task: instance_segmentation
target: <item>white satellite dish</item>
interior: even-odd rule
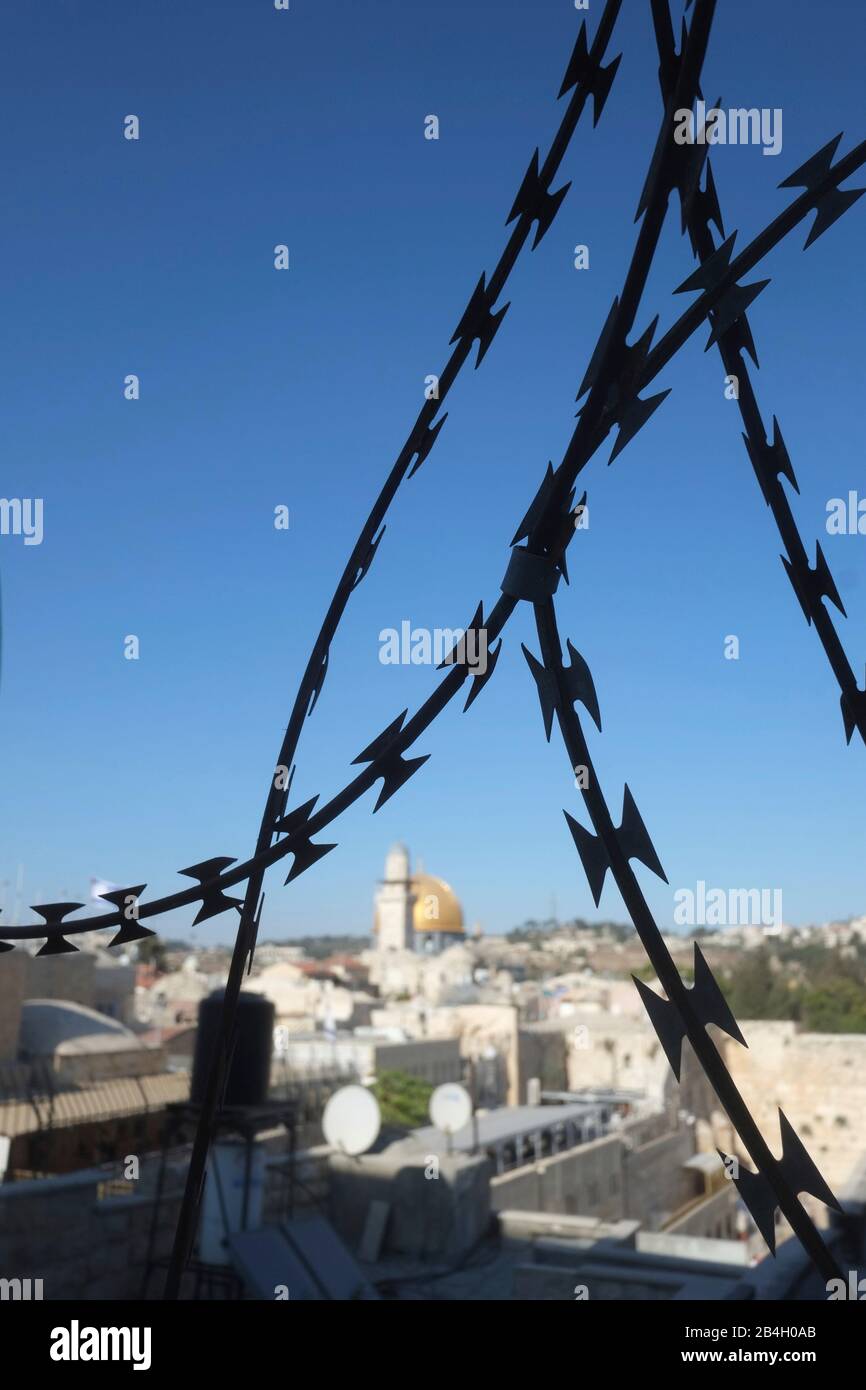
[[[365,1152],[372,1146],[379,1134],[381,1123],[381,1116],[378,1103],[373,1092],[361,1085],[348,1085],[335,1092],[329,1099],[323,1112],[322,1125],[325,1139],[332,1147],[347,1154],[356,1156]]]
[[[430,1097],[429,1108],[430,1119],[436,1128],[450,1137],[469,1124],[472,1117],[472,1101],[466,1089],[457,1083],[446,1083],[436,1088]]]

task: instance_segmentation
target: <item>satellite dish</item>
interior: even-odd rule
[[[466,1089],[461,1085],[454,1083],[447,1083],[436,1088],[430,1097],[429,1110],[430,1119],[435,1127],[450,1137],[469,1124],[472,1116],[472,1101]]]
[[[325,1107],[322,1119],[322,1127],[326,1141],[333,1147],[347,1154],[356,1156],[365,1152],[372,1146],[379,1134],[381,1123],[381,1116],[378,1103],[373,1092],[361,1085],[349,1085],[340,1089],[330,1097]]]

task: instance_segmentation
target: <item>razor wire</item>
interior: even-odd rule
[[[616,828],[597,778],[574,703],[581,701],[600,731],[601,721],[596,690],[586,661],[568,641],[569,667],[564,664],[553,596],[533,604],[542,661],[523,649],[538,690],[548,741],[554,711],[572,768],[581,772],[579,785],[595,834],[564,813],[597,907],[609,868],[665,994],[662,998],[634,976],[634,982],[675,1077],[679,1083],[683,1040],[687,1039],[757,1171],[739,1170],[723,1152],[718,1153],[769,1250],[775,1254],[775,1212],[780,1209],[824,1279],[839,1277],[837,1264],[798,1197],[803,1191],[840,1211],[839,1204],[784,1113],[778,1109],[783,1156],[777,1160],[766,1144],[706,1027],[712,1023],[744,1046],[748,1046],[697,943],[694,947],[694,986],[686,990],[629,862],[635,858],[667,882],[663,869],[627,783],[624,790],[621,822]],[[788,515],[777,505],[772,508],[790,556],[786,566],[809,622],[814,614],[820,637],[840,681],[847,742],[856,721],[855,707],[849,703],[857,684],[843,653],[844,673],[834,658],[841,648],[820,597],[829,596],[842,608],[819,549],[816,571],[811,571],[777,475],[782,473],[797,486],[774,419],[774,447],[770,449],[740,351],[756,352],[745,310],[767,282],[728,291],[728,308],[722,302],[710,316],[713,329],[707,348],[717,342],[729,376],[741,371],[748,387],[740,405],[747,432],[744,438],[764,495],[772,507],[779,493]],[[705,142],[697,144],[698,153],[685,184],[679,184],[683,225],[703,266],[679,290],[708,288],[729,260],[734,238],[729,238],[718,256],[708,225],[712,219],[724,237],[721,211],[708,160],[704,190],[699,189]],[[669,111],[674,105],[678,74],[686,58],[685,32],[680,55],[676,54],[667,0],[651,0],[659,56],[662,93]],[[861,196],[861,191],[834,189],[823,197],[806,248]],[[812,189],[832,164],[839,136],[780,185]],[[803,580],[801,566],[805,564],[809,579]]]
[[[757,350],[745,310],[733,324],[717,309],[710,342],[717,345],[727,376],[737,380],[737,400],[745,431],[743,438],[756,479],[788,553],[782,560],[808,624],[814,626],[841,691],[840,701],[847,743],[856,729],[866,744],[866,692],[861,691],[823,598],[828,598],[845,617],[845,608],[820,546],[816,541],[816,562],[812,569],[781,479],[800,492],[791,461],[775,414],[771,444],[743,353],[747,353],[758,367]],[[721,238],[725,237],[722,213],[707,157],[706,193],[696,198],[682,198],[683,221],[700,267],[677,291],[683,292],[705,287],[718,272],[733,248],[733,235],[716,246],[709,224],[714,223]],[[670,100],[678,64],[668,0],[650,0],[660,64],[659,76],[663,99]],[[824,196],[803,249],[808,249],[866,190],[832,190]],[[778,186],[812,188],[831,165],[841,138],[839,134]]]
[[[568,641],[569,666],[564,664],[553,595],[557,586],[557,557],[552,550],[524,574],[520,597],[532,600],[542,661],[522,647],[538,692],[548,741],[555,712],[572,770],[581,770],[579,785],[595,834],[564,812],[597,908],[608,869],[616,883],[638,935],[667,997],[660,997],[635,977],[635,984],[673,1072],[679,1083],[683,1040],[687,1037],[701,1066],[757,1171],[729,1169],[730,1158],[718,1151],[727,1172],[732,1170],[737,1190],[771,1252],[775,1253],[775,1213],[779,1207],[824,1279],[840,1277],[836,1263],[798,1196],[804,1191],[838,1210],[839,1205],[787,1118],[778,1111],[783,1150],[780,1161],[773,1156],[706,1028],[712,1023],[745,1046],[745,1040],[718,985],[696,942],[693,989],[685,988],[630,864],[635,858],[667,882],[660,862],[629,787],[625,785],[620,825],[616,827],[594,769],[574,703],[581,702],[601,730],[598,700],[589,665]],[[625,292],[611,312],[609,334],[594,371],[581,387],[593,391],[605,390],[606,399],[616,399],[622,391],[622,374],[616,372],[639,299],[639,287],[629,301]],[[679,188],[684,224],[701,216],[694,203],[701,182],[701,145],[697,157],[680,162],[679,175],[658,173],[664,210],[675,187]],[[703,17],[708,35],[713,5],[699,6],[690,36],[684,38],[680,56],[663,63],[667,119],[682,106],[682,81],[694,50],[691,41]],[[743,307],[765,284],[728,290],[731,308],[714,310],[712,343],[730,321],[729,333],[742,332]],[[640,418],[648,418],[649,408],[661,403],[663,396],[647,402]],[[701,203],[713,212],[713,191]],[[641,254],[637,246],[626,285]],[[645,194],[641,205],[652,209],[653,197]],[[705,192],[714,189],[709,168]],[[641,289],[647,277],[635,276]]]
[[[390,782],[389,757],[407,749],[447,704],[471,670],[465,663],[454,662],[458,681],[449,676],[406,725],[388,727],[394,738],[384,742],[366,771],[347,783],[327,804],[312,812],[319,797],[287,814],[278,813],[274,829],[285,837],[241,862],[226,856],[209,859],[179,872],[196,880],[196,884],[147,902],[139,901],[146,884],[99,895],[114,906],[115,911],[66,920],[82,903],[43,904],[32,908],[43,917],[43,924],[0,924],[0,950],[8,950],[18,940],[47,939],[41,954],[59,954],[76,949],[66,937],[116,926],[121,929],[108,945],[121,945],[153,934],[140,926],[140,920],[198,903],[202,905],[193,925],[241,904],[226,897],[226,890],[247,881],[252,873],[267,868],[292,852],[296,857],[288,882],[316,862],[321,848],[308,842],[371,788],[378,777]],[[866,163],[866,140],[829,168],[813,190],[805,192],[763,230],[676,321],[651,350],[649,329],[635,345],[621,345],[629,366],[627,389],[607,402],[597,423],[589,431],[577,426],[558,470],[549,466],[514,542],[537,532],[536,540],[558,520],[563,554],[572,525],[561,498],[615,426],[618,432],[609,462],[633,439],[668,392],[646,402],[640,395],[731,291],[738,297],[744,288],[736,282],[756,267],[829,193]],[[482,629],[496,641],[517,603],[505,592],[491,609]],[[468,708],[487,678],[475,675]],[[470,626],[476,633],[480,625],[476,614]],[[866,701],[866,693],[856,690],[857,698]],[[726,313],[735,312],[735,305],[727,304]],[[382,794],[376,808],[388,797]]]
[[[488,285],[483,273],[450,342],[458,344],[438,382],[435,400],[427,400],[363,529],[318,635],[296,698],[267,797],[256,844],[257,852],[267,849],[281,829],[290,831],[308,818],[317,798],[286,817],[286,809],[294,769],[292,765],[304,718],[313,713],[327,672],[330,644],[354,588],[367,573],[384,532],[384,515],[413,458],[410,478],[424,462],[447,416],[433,422],[455,377],[478,340],[477,369],[509,306],[493,309],[534,221],[537,226],[533,248],[540,244],[571,184],[552,194],[550,186],[590,93],[594,103],[594,124],[598,122],[619,64],[619,57],[605,69],[600,65],[621,7],[621,0],[608,0],[591,49],[583,21],[559,94],[575,89],[555,139],[540,170],[537,147],[505,224],[518,222]],[[166,1284],[166,1298],[177,1298],[183,1270],[192,1247],[214,1125],[230,1071],[237,1007],[245,968],[250,971],[264,900],[264,868],[251,872],[247,882],[215,1046],[207,1077]],[[308,836],[302,851],[296,851],[288,881],[335,846],[314,846]],[[427,759],[401,765],[407,777]],[[378,744],[369,755],[355,760],[376,762]]]
[[[0,951],[20,940],[47,939],[41,954],[57,954],[76,949],[65,937],[116,926],[121,929],[108,945],[121,945],[152,934],[139,925],[140,920],[198,903],[202,904],[194,925],[240,904],[226,897],[226,890],[247,881],[252,873],[267,868],[292,852],[296,857],[288,882],[315,862],[322,847],[310,844],[310,837],[324,829],[382,778],[387,782],[377,807],[395,790],[387,763],[397,754],[407,749],[447,704],[471,669],[457,661],[451,674],[408,722],[391,732],[365,772],[350,781],[326,804],[313,812],[319,797],[287,814],[277,814],[274,832],[285,837],[241,862],[229,857],[215,857],[181,871],[197,883],[145,903],[139,900],[147,884],[99,895],[114,906],[115,911],[66,920],[82,903],[43,904],[32,909],[44,918],[43,924],[0,925]],[[533,535],[541,539],[555,521],[566,538],[561,541],[563,554],[574,519],[569,520],[561,498],[615,426],[618,432],[609,462],[631,441],[668,392],[646,401],[639,396],[731,291],[738,298],[744,289],[736,282],[750,271],[844,181],[866,163],[865,140],[831,166],[811,191],[807,190],[763,230],[676,321],[651,350],[649,329],[635,345],[619,344],[628,362],[627,389],[608,401],[592,430],[582,429],[585,408],[558,470],[549,466],[514,541]],[[517,603],[505,592],[490,610],[482,629],[496,641]],[[487,679],[475,675],[468,707]],[[587,372],[594,374],[598,344]],[[728,303],[726,313],[736,312],[735,303]],[[864,701],[866,693],[856,690],[856,696]],[[470,627],[478,628],[477,612]]]
[[[661,998],[635,976],[635,983],[677,1082],[680,1078],[682,1044],[686,1037],[757,1171],[729,1169],[730,1157],[718,1152],[769,1251],[775,1252],[775,1212],[780,1209],[824,1279],[839,1277],[837,1264],[798,1197],[803,1191],[838,1210],[842,1210],[784,1113],[778,1110],[783,1156],[773,1157],[706,1028],[711,1023],[743,1045],[747,1044],[710,969],[695,942],[694,987],[686,990],[629,862],[635,858],[667,882],[662,866],[629,788],[625,785],[620,826],[616,828],[597,778],[574,704],[580,700],[600,730],[601,722],[596,691],[587,662],[568,641],[569,667],[564,664],[553,595],[533,604],[542,660],[523,648],[540,697],[546,735],[549,741],[554,711],[572,768],[581,773],[579,786],[595,833],[589,832],[566,811],[566,819],[597,907],[609,868],[666,996]],[[728,374],[746,376],[746,394],[741,403],[749,455],[790,554],[786,566],[808,621],[813,619],[842,690],[842,706],[848,743],[857,722],[856,683],[829,618],[820,599],[825,596],[842,606],[818,546],[816,568],[812,572],[777,477],[782,473],[796,486],[776,420],[771,449],[740,354],[745,349],[757,360],[745,309],[768,282],[733,289],[710,316],[713,329],[707,348],[717,342]],[[704,190],[699,189],[705,142],[698,142],[692,169],[679,187],[683,225],[703,266],[679,290],[707,289],[730,259],[733,236],[717,252],[708,225],[713,220],[724,237],[721,212],[708,161]],[[686,59],[685,29],[681,54],[676,54],[667,0],[651,0],[660,64],[660,82],[668,111],[674,106],[678,75]],[[861,190],[843,192],[836,187],[822,196],[806,248],[861,196]],[[830,167],[841,136],[836,138],[780,185],[813,189]]]
[[[621,297],[615,301],[577,396],[590,393],[559,469],[549,469],[512,543],[512,556],[498,599],[485,623],[480,604],[469,629],[495,641],[522,598],[531,601],[544,628],[547,649],[556,634],[552,598],[561,576],[568,582],[565,553],[574,533],[573,482],[614,426],[619,427],[610,463],[650,418],[669,391],[643,401],[639,395],[708,316],[713,326],[712,342],[742,320],[754,288],[737,283],[814,208],[818,213],[807,246],[855,200],[837,186],[866,161],[866,141],[832,165],[838,139],[803,166],[805,192],[732,261],[731,240],[696,301],[650,351],[657,318],[634,346],[627,343],[673,189],[705,204],[714,197],[709,170],[706,190],[699,191],[702,159],[670,140],[672,112],[678,103],[692,109],[716,0],[700,0],[684,43],[638,211],[645,216]],[[112,946],[152,935],[138,920],[198,901],[197,923],[236,906],[241,916],[226,993],[223,1022],[199,1125],[166,1294],[175,1296],[194,1226],[213,1120],[228,1072],[232,1042],[232,1015],[244,969],[250,965],[263,903],[264,870],[291,851],[295,859],[287,883],[336,846],[313,844],[312,838],[382,777],[376,810],[428,759],[402,756],[444,708],[472,671],[465,654],[468,635],[443,664],[453,669],[407,724],[404,711],[354,761],[369,766],[316,813],[317,797],[287,813],[293,767],[281,787],[272,781],[255,855],[243,863],[219,856],[180,872],[197,880],[195,887],[140,905],[144,885],[103,894],[117,911],[93,918],[63,921],[82,904],[44,904],[34,908],[46,925],[2,928],[0,942],[46,936],[41,955],[76,950],[66,936],[119,924]],[[620,59],[601,70],[599,48],[603,26],[608,25],[601,53],[621,4],[609,2],[591,51],[581,28],[561,92],[578,87],[542,170],[535,154],[508,220],[520,220],[489,284],[482,277],[452,340],[459,343],[441,379],[449,388],[477,338],[479,364],[508,306],[494,314],[496,275],[509,271],[535,220],[537,246],[568,188],[551,195],[548,189],[571,133],[562,135],[570,116],[592,93],[598,119]],[[411,461],[418,471],[446,418],[430,425],[442,399],[424,408],[399,458],[354,549],[305,672],[282,748],[293,755],[303,720],[315,708],[327,668],[328,646],[351,593],[369,569],[382,535],[380,523]],[[781,1163],[772,1158],[728,1076],[732,1104],[748,1134],[734,1121],[760,1173],[744,1176],[767,1183],[775,1206],[780,1206],[820,1269],[830,1256],[787,1183],[803,1165],[782,1119],[786,1150]],[[698,1036],[697,1054],[709,1076],[718,1055],[678,994],[670,957],[658,977],[677,997],[685,1037]],[[563,674],[554,661],[542,669],[562,724]],[[464,708],[468,709],[494,670],[502,642],[482,675],[476,675]],[[622,854],[605,805],[602,819],[611,859]],[[244,901],[228,898],[224,890],[246,880]],[[641,820],[631,802],[619,833]],[[834,1200],[815,1169],[812,1186],[821,1186],[821,1200]],[[581,659],[568,670],[588,671]],[[799,186],[794,175],[782,186]],[[828,220],[828,204],[839,209]]]
[[[663,225],[671,192],[686,176],[670,139],[674,108],[687,98],[689,110],[695,98],[716,0],[699,0],[696,16],[684,44],[676,80],[660,131],[638,212],[645,214],[621,297],[615,303],[580,392],[590,390],[575,436],[591,433],[594,424],[614,402],[614,418],[619,417],[620,433],[610,461],[648,419],[668,392],[644,401],[627,389],[636,374],[634,360],[649,350],[654,324],[632,352],[626,346]],[[766,1185],[763,1206],[753,1191],[750,1207],[759,1215],[756,1224],[774,1248],[774,1210],[779,1204],[819,1269],[831,1278],[837,1274],[835,1264],[788,1180],[835,1205],[835,1200],[782,1116],[785,1151],[781,1164],[773,1158],[709,1038],[687,1017],[684,1032],[694,1035],[696,1053],[757,1166],[757,1175],[743,1175]],[[515,549],[501,589],[514,600],[535,599],[540,591],[547,596],[535,610],[553,612],[552,595],[564,570],[564,552],[568,544],[573,494],[565,463],[558,480],[551,472],[539,527],[556,511],[564,483],[569,492],[566,528],[556,521],[557,542],[547,555],[530,545]],[[206,1115],[202,1114],[165,1296],[176,1297],[195,1227],[196,1211],[210,1138]],[[383,784],[375,810],[427,761],[427,756],[405,760],[396,745],[401,734],[410,742],[404,711],[354,761],[376,765],[383,758]],[[212,1101],[227,1075],[230,1062],[231,1024],[228,1007],[224,1011],[223,1045],[211,1068]],[[659,956],[645,920],[641,938],[654,964],[661,965],[663,979],[676,973],[663,967],[666,949],[650,915],[649,921],[662,952]],[[717,987],[712,995],[705,970],[701,976],[702,988],[711,998],[711,1013],[729,1021],[735,1036],[741,1036]],[[246,943],[241,929],[233,959],[239,991]],[[642,823],[628,793],[621,830]],[[514,540],[522,539],[528,528],[537,548],[537,527],[526,517]],[[251,918],[249,897],[241,914],[253,923],[253,940],[262,904]],[[643,856],[661,870],[650,844]],[[741,302],[744,294],[736,285],[727,295]],[[483,624],[483,607],[478,608],[472,627]],[[466,703],[467,708],[480,687],[476,683]],[[575,663],[578,680],[588,669]],[[464,634],[463,665],[469,644]],[[488,666],[482,683],[493,673]],[[625,857],[625,875],[632,873]],[[319,856],[331,847],[320,846]],[[602,802],[612,834],[612,823]]]
[[[775,1253],[775,1211],[779,1208],[825,1280],[841,1276],[834,1259],[797,1195],[805,1191],[838,1211],[842,1209],[781,1108],[778,1115],[783,1149],[781,1160],[773,1156],[706,1028],[712,1024],[746,1047],[747,1043],[698,945],[694,942],[694,985],[686,989],[629,862],[636,859],[667,883],[667,878],[628,784],[624,788],[620,825],[616,827],[597,777],[574,703],[579,699],[601,731],[598,700],[590,669],[582,655],[568,641],[569,666],[564,664],[553,597],[533,603],[542,660],[538,661],[524,645],[523,650],[540,694],[546,734],[549,741],[554,711],[572,769],[581,771],[579,785],[595,834],[587,830],[567,811],[563,811],[597,908],[609,869],[641,942],[667,997],[662,999],[634,975],[634,982],[675,1078],[679,1084],[683,1041],[687,1038],[709,1082],[756,1167],[756,1174],[732,1164],[732,1157],[717,1151],[771,1253]]]
[[[594,40],[589,46],[585,20],[581,25],[558,95],[573,93],[542,165],[536,148],[505,223],[516,224],[488,282],[483,272],[452,336],[453,351],[437,382],[437,395],[425,401],[356,541],[317,636],[298,689],[276,764],[286,769],[286,784],[278,787],[276,775],[270,786],[255,856],[228,873],[233,857],[216,856],[178,871],[200,885],[141,905],[145,883],[99,895],[117,911],[61,923],[83,903],[34,904],[31,910],[44,918],[44,926],[5,927],[0,938],[0,950],[8,949],[7,941],[48,937],[41,954],[60,954],[76,949],[63,936],[120,925],[121,930],[109,945],[123,945],[153,934],[138,925],[139,919],[198,902],[202,905],[193,925],[241,903],[225,898],[225,889],[245,881],[274,861],[263,854],[265,831],[268,847],[274,834],[289,830],[292,823],[285,813],[294,770],[294,757],[305,719],[314,712],[327,673],[330,647],[352,593],[370,569],[384,532],[384,519],[403,479],[414,475],[430,453],[448,413],[433,421],[477,341],[476,369],[480,365],[509,306],[492,312],[535,222],[534,250],[543,238],[572,184],[568,183],[554,193],[549,191],[589,97],[593,100],[594,126],[598,123],[618,69],[621,55],[604,68],[602,64],[623,0],[607,0]],[[291,877],[303,871],[299,851]]]
[[[261,899],[255,908],[255,881],[250,879],[230,971],[221,1031],[208,1079],[208,1086],[190,1165],[166,1289],[166,1297],[177,1297],[180,1281],[194,1234],[198,1204],[204,1177],[217,1096],[227,1077],[230,1058],[232,1018],[242,977],[247,941],[255,938],[256,925],[261,913]],[[388,760],[383,766],[383,786],[376,805],[376,809],[426,761],[426,757],[407,760],[394,751],[395,736],[401,733],[405,712],[357,756],[356,762],[367,762],[375,767],[379,758]],[[484,679],[488,679],[495,668],[487,666]],[[483,610],[479,609],[476,616],[483,622]],[[488,323],[495,323],[488,310]],[[651,260],[651,254],[646,260],[647,268]],[[323,846],[318,853],[328,852]],[[232,987],[232,1000],[227,992]]]

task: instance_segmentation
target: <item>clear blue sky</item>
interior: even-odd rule
[[[86,897],[90,875],[172,891],[178,869],[212,854],[249,855],[284,723],[313,638],[359,526],[404,438],[481,269],[491,272],[507,234],[503,224],[536,143],[546,150],[564,106],[555,99],[581,17],[566,0],[346,4],[297,0],[282,14],[266,0],[151,0],[145,5],[67,0],[10,7],[4,17],[0,121],[4,153],[1,415],[4,496],[44,498],[44,544],[0,537],[3,604],[1,880],[24,868],[25,903]],[[672,396],[611,469],[604,451],[585,472],[592,524],[575,544],[559,622],[593,669],[605,730],[590,746],[615,813],[627,778],[670,878],[670,888],[640,871],[662,925],[681,886],[782,887],[786,919],[799,923],[864,912],[864,747],[845,745],[835,683],[784,576],[775,529],[747,462],[735,405],[723,398],[721,363],[702,332],[658,381]],[[513,304],[482,368],[459,379],[436,450],[399,496],[372,571],[352,599],[320,704],[299,749],[296,795],[330,797],[367,741],[432,688],[430,669],[380,665],[378,635],[385,626],[457,627],[497,594],[513,532],[550,458],[558,462],[573,427],[575,390],[634,243],[633,217],[658,128],[659,100],[648,2],[627,0],[610,49],[624,60],[599,128],[583,119],[561,172],[576,183],[540,249],[521,258],[506,295]],[[375,817],[371,794],[338,824],[339,849],[288,889],[270,873],[263,934],[366,930],[387,844],[400,837],[460,893],[467,917],[494,932],[547,913],[596,915],[560,809],[582,812],[561,744],[547,745],[520,642],[536,646],[530,610],[514,617],[495,678],[467,716],[456,702],[416,749],[434,756]],[[860,676],[866,661],[866,537],[825,535],[826,500],[866,486],[862,429],[865,199],[803,255],[804,227],[764,263],[773,281],[750,314],[763,365],[756,386],[767,419],[778,414],[802,490],[794,509],[810,551],[819,535],[850,615],[840,630]],[[844,150],[864,136],[862,4],[732,0],[718,7],[703,90],[726,105],[783,108],[783,151],[774,159],[755,147],[719,147],[712,157],[726,220],[744,243],[795,196],[776,185],[841,129]],[[689,302],[670,293],[693,268],[673,208],[638,326],[660,312],[662,331]],[[202,942],[226,938],[231,916],[196,930]],[[292,269],[273,270],[273,246],[288,243]],[[123,117],[140,116],[140,141],[122,139]],[[571,265],[576,242],[590,246],[589,272]],[[140,375],[141,400],[123,400],[126,374]],[[725,635],[740,636],[741,660],[723,660]],[[273,507],[290,507],[290,531],[273,530]],[[140,637],[140,661],[123,659],[125,635]],[[165,919],[165,930],[185,934],[193,913]],[[609,884],[601,914],[626,915]],[[428,113],[441,121],[439,142],[422,138]]]

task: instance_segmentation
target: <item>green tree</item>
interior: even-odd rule
[[[408,1129],[419,1128],[429,1123],[429,1100],[434,1087],[421,1079],[399,1071],[387,1071],[380,1074],[372,1088],[380,1107],[383,1124]]]
[[[795,992],[790,990],[784,978],[773,969],[770,953],[765,947],[752,951],[734,967],[723,991],[736,1019],[791,1019],[797,1017]]]
[[[137,958],[139,963],[147,965],[152,964],[158,972],[165,973],[167,969],[166,956],[166,947],[164,941],[158,936],[144,938],[138,943]]]
[[[782,1019],[794,1021],[810,1031],[830,1033],[866,1033],[866,990],[864,986],[864,966],[858,951],[853,958],[844,957],[820,943],[810,943],[799,949],[782,949],[773,954],[766,948],[751,952],[732,969],[724,982],[723,991],[734,1014],[739,1019]]]
[[[866,996],[862,987],[852,979],[841,975],[823,980],[814,988],[805,989],[802,998],[802,1024],[808,1030],[817,1032],[866,1033]]]

